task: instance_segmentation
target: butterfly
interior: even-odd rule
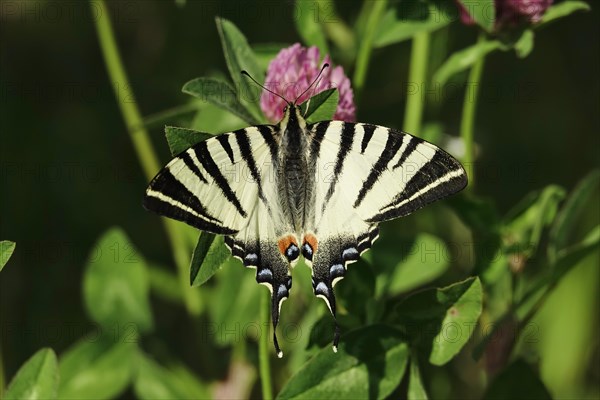
[[[273,340],[278,357],[282,357],[276,334],[282,302],[289,297],[292,286],[291,270],[301,257],[312,270],[312,286],[315,295],[324,300],[335,322],[333,349],[336,353],[341,331],[336,321],[335,284],[346,275],[348,264],[356,262],[378,237],[378,223],[408,215],[430,203],[462,190],[467,184],[467,175],[459,162],[443,150],[415,136],[390,128],[371,124],[334,121],[307,122],[299,105],[286,99],[283,119],[278,124],[252,126],[212,137],[195,145],[179,154],[162,169],[150,183],[144,198],[144,207],[161,215],[182,221],[201,230],[225,236],[225,244],[244,265],[256,269],[256,281],[268,287],[271,293]]]

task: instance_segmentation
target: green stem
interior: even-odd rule
[[[117,45],[114,36],[108,10],[103,0],[91,0],[90,4],[94,12],[98,12],[98,18],[94,19],[99,41],[107,69],[115,92],[115,96],[126,124],[128,132],[144,173],[149,181],[160,170],[160,165],[145,127],[120,57]],[[189,252],[185,245],[186,241],[182,231],[174,220],[162,219],[168,235],[181,282],[183,295],[187,309],[190,313],[195,314],[199,308],[194,300],[193,293],[189,285],[188,269],[189,265]]]
[[[261,317],[260,319],[264,328],[264,332],[260,335],[259,344],[259,363],[260,375],[263,398],[265,400],[269,400],[273,398],[271,379],[270,361],[269,354],[270,343],[269,338],[269,330],[271,303],[271,297],[269,291],[264,291],[261,301]]]
[[[429,51],[430,36],[428,32],[422,32],[415,35],[412,42],[408,82],[408,87],[415,88],[415,92],[407,90],[407,98],[405,112],[404,131],[412,134],[419,135],[421,130],[422,117],[425,103],[425,87],[427,84],[427,78]]]
[[[372,46],[376,30],[382,15],[387,5],[387,0],[378,0],[375,1],[368,17],[363,36],[360,41],[353,79],[353,87],[355,99],[355,103],[358,104],[360,100],[365,81],[372,50]]]
[[[321,26],[329,38],[335,45],[339,51],[339,57],[345,62],[349,62],[355,58],[355,45],[356,37],[354,32],[338,14],[333,0],[321,0],[314,3],[315,6],[318,7],[319,13],[314,16],[322,21]]]
[[[480,57],[473,65],[470,70],[466,86],[463,107],[460,129],[460,134],[465,147],[465,153],[462,160],[469,176],[469,186],[466,188],[472,191],[475,183],[474,168],[474,129],[475,115],[479,93],[479,88],[485,61],[485,57]],[[485,36],[482,32],[478,37],[478,42],[485,40]]]

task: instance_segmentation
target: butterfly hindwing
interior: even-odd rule
[[[277,200],[272,203],[262,201],[258,196],[255,205],[249,217],[247,226],[234,235],[226,237],[225,242],[235,257],[241,260],[246,267],[256,269],[256,281],[260,284],[267,286],[271,293],[271,303],[274,345],[278,356],[282,356],[276,336],[276,330],[279,320],[280,311],[282,302],[289,297],[292,284],[290,268],[299,258],[299,250],[295,235],[279,230],[285,225],[284,217],[279,210]],[[263,196],[267,199],[277,199],[276,187],[272,180],[270,168],[265,168],[260,180],[266,183],[263,187]]]

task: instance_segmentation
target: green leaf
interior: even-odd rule
[[[522,33],[518,40],[515,42],[514,47],[516,53],[519,58],[525,58],[530,54],[533,49],[534,45],[534,32],[530,29],[525,29]]]
[[[456,212],[459,217],[472,231],[474,253],[475,257],[475,272],[481,274],[493,264],[496,259],[497,252],[500,248],[501,243],[500,234],[500,227],[501,221],[493,202],[489,200],[462,195],[451,197],[446,203]]]
[[[199,237],[198,242],[193,253],[190,268],[190,284],[193,286],[198,286],[203,284],[215,274],[231,256],[231,252],[225,247],[223,236],[219,235],[215,235],[207,232],[202,232]]]
[[[136,331],[132,329],[128,332],[116,332],[116,328],[105,331],[105,335],[101,336],[101,331],[93,331],[89,333],[81,340],[65,352],[60,359],[59,368],[61,379],[58,397],[62,399],[106,399],[115,398],[127,388],[139,363],[137,347],[136,343],[138,339]]]
[[[408,387],[408,392],[407,394],[408,400],[427,400],[428,398],[427,394],[422,382],[421,377],[420,371],[416,358],[412,356],[410,364],[410,373]]]
[[[449,258],[450,254],[444,242],[435,236],[427,234],[420,234],[416,239],[410,251],[408,257],[397,265],[392,274],[386,281],[388,286],[387,290],[390,295],[395,295],[407,292],[424,284],[431,281],[440,276],[446,271],[449,265]]]
[[[209,132],[212,134],[217,134],[225,132],[231,132],[238,129],[248,127],[247,123],[235,115],[225,110],[210,103],[203,103],[199,105],[199,109],[190,124],[190,128],[200,131]]]
[[[279,399],[308,398],[364,398],[379,399],[388,397],[400,383],[404,375],[409,355],[409,347],[402,337],[402,333],[389,326],[383,325],[372,325],[348,333],[342,336],[337,355],[329,348],[323,349],[304,365],[299,372],[290,378],[277,397]]]
[[[255,120],[263,123],[265,119],[259,107],[260,91],[256,84],[252,82],[242,75],[240,71],[245,70],[255,79],[260,82],[263,80],[260,66],[245,37],[233,23],[225,19],[217,17],[216,22],[221,41],[226,63],[241,103]]]
[[[555,260],[560,252],[569,246],[572,242],[575,230],[581,226],[582,219],[585,211],[593,208],[597,208],[598,193],[600,189],[600,170],[594,170],[581,180],[569,196],[564,205],[556,217],[552,224],[549,235],[548,255],[551,260]]]
[[[3,271],[2,270],[8,261],[11,257],[16,247],[16,243],[11,241],[0,241],[0,271]]]
[[[209,102],[234,114],[251,125],[255,125],[257,121],[246,109],[244,105],[241,104],[235,89],[226,82],[222,80],[214,78],[208,78],[201,77],[192,80],[183,85],[182,92],[189,94],[203,101]]]
[[[540,27],[578,11],[588,11],[591,9],[588,3],[581,1],[566,1],[553,5],[547,9],[539,23],[535,27]]]
[[[321,92],[306,101],[299,106],[304,114],[305,119],[311,122],[316,122],[333,119],[339,100],[339,93],[337,89],[333,88]]]
[[[373,43],[374,47],[381,47],[400,42],[410,39],[417,34],[423,32],[432,32],[449,24],[452,20],[449,16],[455,14],[455,5],[448,2],[429,2],[411,1],[409,2],[398,2],[395,7],[390,8],[384,15],[378,25]]]
[[[166,300],[176,304],[181,304],[183,299],[181,293],[181,285],[178,278],[175,274],[164,267],[152,265],[148,265],[148,271],[151,289],[155,294]]]
[[[510,310],[502,320],[506,320],[514,315],[518,317],[522,320],[529,317],[536,304],[532,299],[539,298],[543,291],[552,289],[557,282],[583,260],[593,252],[598,250],[598,246],[600,243],[600,226],[595,226],[580,243],[570,247],[560,254],[557,261],[552,266],[552,273],[547,275],[529,287],[527,291],[521,298],[518,303],[514,306],[514,310]],[[475,348],[473,352],[474,359],[477,360],[482,356],[487,346],[497,333],[504,325],[500,322],[496,322],[493,328]]]
[[[433,81],[443,86],[452,76],[469,68],[477,61],[488,54],[496,50],[503,48],[503,44],[498,40],[482,40],[473,45],[456,52],[451,55],[439,68],[435,73],[433,77]]]
[[[318,17],[318,7],[320,7],[318,0],[297,0],[294,9],[294,19],[297,31],[302,38],[305,45],[310,46],[318,46],[322,58],[329,53],[328,43],[327,45],[326,37]]]
[[[190,129],[170,126],[165,126],[165,133],[167,141],[171,153],[174,157],[179,154],[198,143],[214,136],[211,134]]]
[[[53,350],[49,348],[43,348],[37,352],[24,363],[18,371],[10,383],[4,396],[5,399],[53,399],[57,398],[57,394],[59,379],[56,356]]]
[[[158,399],[203,399],[211,397],[206,387],[199,381],[189,373],[183,375],[178,371],[165,368],[154,361],[144,354],[140,354],[140,363],[138,372],[134,382],[134,390],[136,397],[143,400]],[[191,376],[193,381],[188,381]]]
[[[565,189],[555,185],[550,185],[542,190],[530,193],[510,211],[505,218],[505,225],[503,229],[503,235],[509,244],[508,252],[518,254],[528,258],[534,255],[541,239],[543,229],[551,224],[556,217],[559,205],[565,197]]]
[[[494,26],[495,18],[496,18],[494,0],[480,0],[476,1],[468,0],[458,0],[458,2],[462,4],[467,13],[471,16],[476,23],[478,25],[488,32],[491,32]]]
[[[218,345],[231,345],[248,338],[257,339],[256,335],[263,330],[258,321],[261,297],[268,289],[261,285],[257,285],[255,271],[243,267],[239,261],[231,257],[226,263],[216,274],[214,278],[218,283],[214,289],[209,295],[213,302],[212,307],[208,308],[212,323],[206,333],[206,339],[214,340]]]
[[[430,362],[435,365],[443,365],[452,359],[462,348],[466,344],[473,332],[482,309],[482,288],[479,279],[472,277],[444,288],[427,290],[414,294],[398,305],[395,311],[401,323],[406,325],[409,330],[415,329],[413,339],[428,350]]]
[[[130,325],[143,332],[152,329],[153,321],[149,301],[149,281],[147,268],[142,256],[129,240],[125,233],[119,228],[112,228],[101,237],[90,254],[84,277],[83,287],[85,304],[88,312],[92,319],[106,328],[110,329],[116,326],[124,327]]]
[[[519,359],[514,362],[497,376],[487,389],[483,399],[552,399],[550,394],[541,381],[539,377],[525,361]]]
[[[359,262],[349,265],[345,278],[338,283],[336,287],[337,300],[342,308],[346,308],[351,315],[361,317],[366,316],[367,310],[366,308],[369,304],[369,300],[373,298],[375,290],[375,274],[370,266],[360,260]]]

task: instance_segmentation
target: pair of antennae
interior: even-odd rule
[[[286,98],[279,94],[269,89],[258,82],[246,71],[242,69],[241,73],[251,79],[257,85],[270,93],[275,95],[284,100],[288,104],[292,104]],[[322,74],[325,69],[329,67],[329,63],[325,63],[322,67],[319,73],[313,82],[309,85],[307,89],[303,92],[294,100],[293,104],[295,104],[303,95],[307,93],[309,89],[319,81]]]

